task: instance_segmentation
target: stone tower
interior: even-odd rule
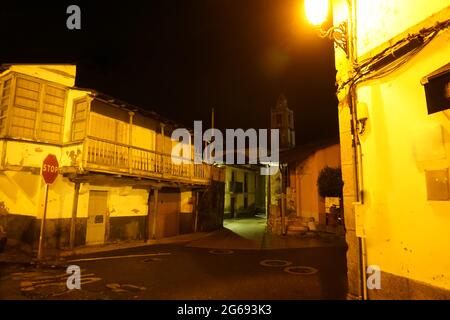
[[[295,147],[295,132],[293,114],[293,110],[289,109],[286,97],[284,94],[281,94],[278,99],[275,107],[271,109],[271,129],[279,129],[280,139],[280,150],[284,150],[289,149]]]

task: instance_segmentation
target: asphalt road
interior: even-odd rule
[[[267,250],[259,249],[212,249],[205,247],[204,242],[201,247],[195,247],[190,243],[151,246],[118,250],[68,258],[65,264],[54,268],[48,267],[36,269],[30,266],[11,265],[3,266],[0,275],[0,299],[226,299],[345,299],[346,291],[346,276],[345,247],[341,245],[316,246],[300,248],[284,248]],[[81,269],[81,290],[68,290],[66,286],[67,275],[66,270],[67,265],[78,265]],[[215,240],[213,236],[210,240],[212,248]],[[300,266],[308,268],[296,268]]]

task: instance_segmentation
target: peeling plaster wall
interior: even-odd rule
[[[55,154],[61,165],[65,160],[62,159],[61,147],[57,146],[47,145],[24,141],[6,141],[6,147],[4,151],[5,155],[4,156],[5,159],[4,166],[14,166],[20,169],[23,167],[33,167],[40,171],[42,163],[46,156],[50,153]]]
[[[109,188],[108,197],[108,204],[110,215],[111,217],[118,216],[146,216],[147,212],[148,190],[140,189],[133,189],[130,187],[124,187],[122,188]]]
[[[39,204],[39,197],[41,190],[41,176],[29,172],[7,171],[2,171],[0,174],[0,201],[3,201],[8,209],[8,212],[12,214],[19,214],[29,216],[36,217],[37,211]]]
[[[190,191],[183,191],[180,196],[181,198],[180,203],[181,201],[180,208],[180,212],[187,213],[192,213],[193,211],[193,193]]]
[[[33,244],[38,241],[40,221],[43,215],[45,200],[45,185],[39,173],[35,173],[20,171],[3,171],[0,175],[0,201],[4,201],[8,210],[6,230],[9,238]],[[58,176],[54,183],[49,188],[47,210],[47,239],[49,246],[55,246],[66,245],[68,240],[68,226],[70,226],[73,198],[73,184],[65,178]],[[87,217],[87,205],[84,214],[82,208],[83,201],[87,201],[87,197],[80,196],[80,208],[78,217]],[[76,244],[82,244],[80,239]],[[62,230],[66,230],[66,236]],[[81,227],[76,229],[83,229],[83,225]]]

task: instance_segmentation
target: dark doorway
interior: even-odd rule
[[[233,197],[230,198],[230,203],[231,217],[234,218],[235,218],[235,198]]]

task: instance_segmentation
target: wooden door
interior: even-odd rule
[[[87,224],[86,245],[103,244],[105,240],[106,220],[107,210],[107,191],[90,191],[89,195],[88,218]]]

